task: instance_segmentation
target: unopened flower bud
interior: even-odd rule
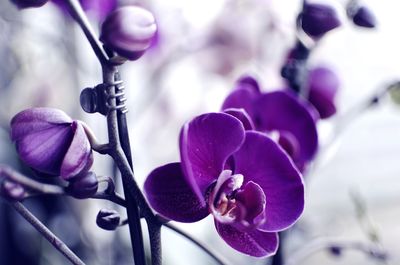
[[[141,57],[148,48],[149,48],[156,33],[157,27],[152,13],[140,7],[134,6],[124,6],[113,11],[106,19],[102,25],[100,39],[106,46],[117,53],[117,54],[130,60],[135,60]]]
[[[96,219],[96,224],[102,229],[111,231],[116,229],[119,226],[120,222],[120,216],[118,212],[114,210],[107,209],[103,209],[99,211],[99,212]]]
[[[308,99],[312,105],[316,108],[320,115],[321,119],[329,118],[336,113],[336,106],[335,101],[336,95],[340,85],[340,81],[339,78],[335,72],[329,68],[325,67],[316,67],[309,72],[308,81],[309,88],[309,92]]]
[[[21,9],[26,8],[40,7],[47,3],[50,0],[11,0],[11,2],[15,4],[17,7]]]
[[[371,10],[364,6],[360,6],[362,7],[358,7],[352,15],[351,17],[355,25],[362,27],[368,28],[372,28],[376,27],[376,23],[377,24],[375,15],[371,12]]]
[[[18,201],[23,199],[25,195],[25,190],[23,186],[17,183],[11,181],[5,180],[4,180],[0,188],[0,193],[7,198],[12,200],[16,200]]]
[[[11,138],[16,144],[17,152],[23,162],[39,173],[55,176],[60,176],[65,180],[69,180],[78,177],[87,173],[93,162],[93,156],[90,144],[81,121],[74,121],[61,110],[49,108],[32,108],[19,113],[11,120]]]
[[[88,172],[87,174],[81,177],[72,179],[67,189],[68,189],[69,194],[70,194],[74,197],[80,199],[84,199],[92,197],[97,192],[98,186],[98,180],[95,173],[91,172]]]
[[[336,10],[332,7],[327,5],[319,4],[306,4],[303,11],[300,15],[302,29],[303,29],[305,33],[314,38],[319,38],[329,31],[334,29],[340,26],[341,22],[338,17]]]

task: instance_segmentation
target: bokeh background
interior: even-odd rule
[[[371,30],[355,27],[345,16],[344,1],[321,1],[334,5],[342,18],[343,26],[329,33],[318,45],[310,60],[310,67],[322,65],[330,67],[338,74],[341,84],[337,99],[338,115],[319,124],[321,152],[307,176],[307,196],[305,213],[296,226],[286,233],[282,251],[286,260],[295,259],[297,264],[399,264],[400,213],[400,108],[387,96],[375,108],[359,111],[359,105],[378,91],[394,81],[400,80],[400,15],[400,1],[363,1],[377,16],[378,28]],[[141,3],[154,13],[159,27],[158,41],[141,60],[126,63],[121,70],[128,100],[128,119],[137,181],[142,185],[147,175],[153,168],[179,159],[177,139],[181,125],[195,115],[218,110],[224,98],[232,88],[236,79],[247,72],[257,76],[265,91],[285,87],[280,71],[287,52],[295,43],[296,33],[295,22],[301,3],[293,0],[171,0],[167,1],[153,0]],[[47,106],[60,108],[73,117],[86,121],[101,140],[107,140],[105,119],[99,114],[85,114],[79,106],[79,92],[86,87],[93,87],[101,82],[101,69],[83,34],[70,18],[51,2],[38,9],[18,10],[7,0],[2,0],[0,7],[0,162],[9,164],[27,174],[30,172],[20,164],[8,136],[9,120],[18,112],[29,107]],[[89,264],[132,264],[127,227],[108,233],[95,226],[96,213],[102,208],[116,206],[94,200],[80,201],[67,198],[43,197],[27,201],[26,205]],[[0,203],[0,265],[39,264],[67,264],[66,260],[59,254],[5,203]],[[195,224],[176,224],[221,254],[232,264],[270,264],[270,259],[253,259],[233,251],[219,238],[213,226],[212,218],[208,218]],[[190,242],[168,230],[163,229],[163,253],[165,264],[188,265],[216,264]],[[326,248],[297,260],[305,250],[323,246],[327,242],[346,242],[369,245],[374,238],[389,256],[388,262],[376,259],[360,250],[348,249],[338,256],[333,254]],[[115,175],[112,161],[106,157],[96,156],[94,168],[99,175]],[[101,21],[94,13],[88,12],[92,24],[97,31]],[[129,0],[120,3],[137,3]]]

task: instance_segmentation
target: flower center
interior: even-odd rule
[[[235,224],[244,227],[256,227],[265,221],[265,194],[259,185],[251,181],[247,182],[243,186],[244,178],[243,174],[236,174],[232,175],[232,170],[224,170],[220,175],[215,185],[212,189],[208,200],[210,211],[218,222]]]

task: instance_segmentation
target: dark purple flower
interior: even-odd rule
[[[117,0],[79,0],[80,3],[83,9],[88,12],[95,14],[95,15],[99,20],[103,20],[109,13],[117,7]],[[67,6],[65,2],[65,0],[50,0],[54,3],[59,7],[60,7],[63,12],[67,12]]]
[[[93,162],[93,157],[90,144],[81,121],[74,121],[61,110],[50,108],[31,108],[23,111],[17,114],[11,121],[11,138],[16,144],[17,151],[22,161],[35,170],[41,173],[56,176],[60,176],[67,181],[87,173]]]
[[[105,45],[120,55],[130,60],[135,60],[141,57],[148,48],[149,48],[156,33],[157,27],[152,13],[140,7],[134,6],[125,6],[117,9],[108,16],[101,27],[101,34],[100,39]]]
[[[211,213],[214,218],[216,228],[219,234],[230,246],[239,251],[252,256],[261,257],[274,254],[278,245],[278,237],[277,232],[284,230],[293,224],[301,215],[304,205],[304,188],[301,176],[287,155],[276,143],[263,133],[244,129],[242,122],[233,116],[225,113],[208,113],[195,118],[183,126],[180,136],[180,149],[181,163],[171,163],[158,168],[151,172],[145,183],[145,191],[150,204],[159,213],[165,217],[179,222],[194,222],[202,219]]]
[[[336,113],[335,99],[338,89],[340,85],[340,81],[335,72],[328,68],[324,67],[319,67],[312,69],[309,73],[308,81],[309,91],[308,99],[312,105],[316,108],[320,115],[321,120],[329,117]]]
[[[341,25],[341,21],[340,21],[336,12],[334,8],[330,6],[322,4],[315,4],[317,3],[310,4],[306,3],[302,12],[300,15],[302,29],[303,29],[305,33],[314,38],[319,38],[329,31],[333,30]]]
[[[18,8],[27,8],[40,7],[47,3],[50,0],[11,0],[11,2],[15,4]]]
[[[375,15],[371,12],[371,10],[364,6],[360,6],[355,9],[351,15],[350,15],[355,25],[362,27],[369,28],[375,28],[377,23]]]
[[[302,172],[306,164],[312,160],[318,148],[318,138],[315,120],[315,116],[319,116],[315,112],[314,108],[296,96],[290,91],[277,91],[266,93],[261,93],[258,86],[243,83],[241,78],[238,82],[237,86],[227,97],[222,105],[222,109],[241,108],[245,110],[249,115],[254,124],[256,130],[269,133],[276,137],[277,142],[287,151],[297,166]]]

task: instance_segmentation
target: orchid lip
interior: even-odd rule
[[[254,216],[254,208],[249,208],[248,209],[249,203],[242,194],[247,192],[248,185],[262,189],[258,185],[251,181],[244,184],[244,176],[241,174],[232,174],[232,170],[223,170],[221,173],[213,187],[211,189],[208,199],[209,208],[214,217],[218,222],[226,224],[231,224],[241,229],[255,229],[265,222],[265,204],[263,203],[265,200],[265,195],[263,194],[264,199],[258,207],[255,207],[259,209]],[[254,203],[251,205],[254,207]]]

